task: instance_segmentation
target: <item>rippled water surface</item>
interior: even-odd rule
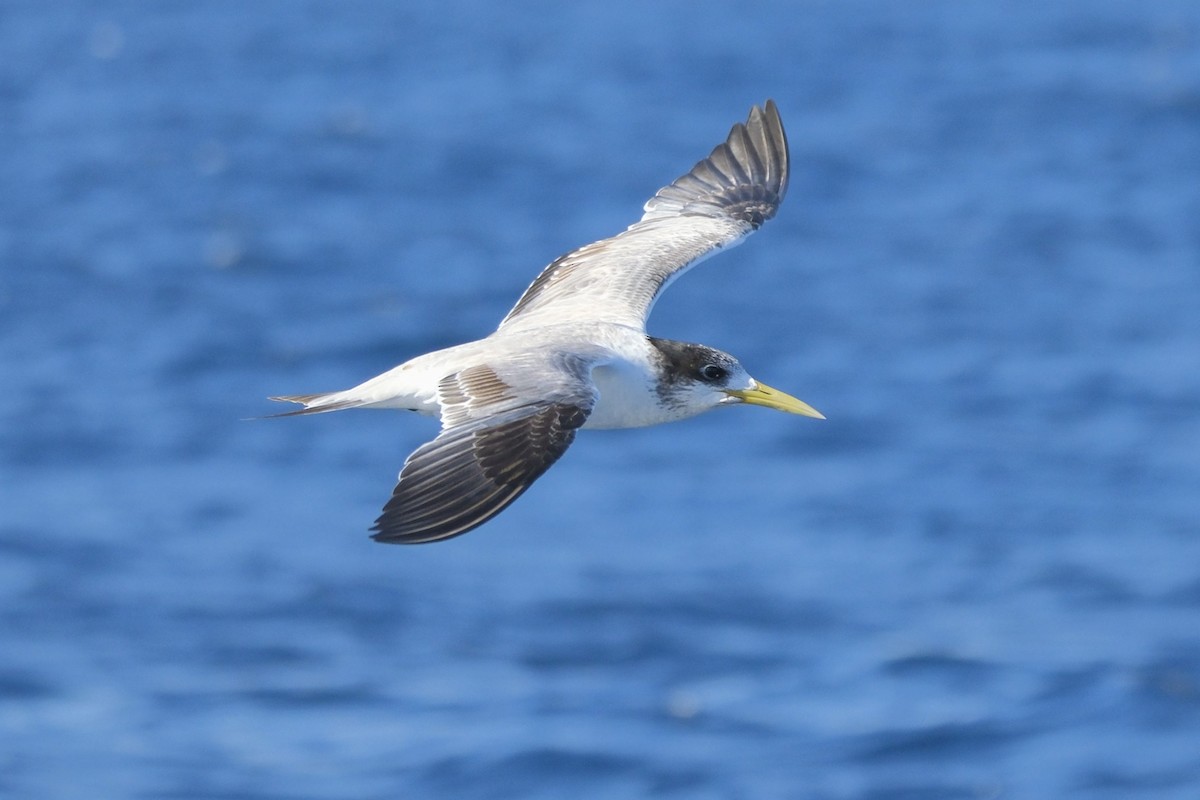
[[[617,3],[8,3],[0,12],[0,754],[0,796],[18,798],[821,798],[1198,798],[1200,784],[1200,13],[1194,3]],[[383,411],[264,421],[268,395],[344,388],[420,352],[486,334],[545,262],[633,222],[647,196],[690,166],[766,96],[776,98],[790,131],[794,172],[787,204],[757,237],[676,283],[651,319],[651,333],[727,348],[758,377],[808,400],[830,417],[823,423],[743,407],[652,430],[590,433],[516,505],[476,533],[437,546],[383,547],[365,537],[405,455],[435,432],[433,421]]]

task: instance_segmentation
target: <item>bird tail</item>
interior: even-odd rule
[[[303,408],[271,415],[271,417],[285,417],[321,413],[341,410],[369,405],[369,401],[353,398],[347,398],[345,392],[333,392],[303,395],[276,396],[267,398],[274,401],[302,404]]]

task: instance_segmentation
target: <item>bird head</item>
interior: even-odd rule
[[[789,413],[823,419],[823,415],[811,406],[795,397],[770,387],[752,378],[740,362],[732,355],[708,346],[661,339],[651,337],[650,341],[661,355],[664,375],[657,389],[663,402],[685,416],[692,416],[722,405],[743,404],[758,405]]]

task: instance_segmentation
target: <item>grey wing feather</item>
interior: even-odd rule
[[[645,204],[643,218],[615,237],[589,244],[557,259],[538,276],[499,326],[502,330],[551,324],[565,319],[604,321],[642,328],[657,297],[674,278],[717,250],[737,244],[775,214],[788,188],[788,144],[776,105],[768,99],[764,107],[753,107],[746,122],[734,125],[726,141],[684,175],[662,189]]]
[[[374,527],[376,541],[392,543],[422,543],[453,537],[475,528],[501,512],[517,498],[563,454],[574,439],[576,431],[584,423],[591,408],[564,403],[550,403],[512,410],[499,419],[480,420],[444,430],[437,438],[415,451],[407,460],[395,490]]]

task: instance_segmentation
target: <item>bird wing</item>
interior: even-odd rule
[[[527,365],[502,379],[494,368],[482,363],[446,377],[439,384],[443,429],[437,437],[412,453],[405,463],[392,496],[373,527],[375,540],[390,543],[423,543],[458,536],[486,522],[513,502],[566,451],[593,407],[597,396],[583,363],[532,374]]]
[[[714,251],[737,244],[775,214],[788,186],[788,145],[776,104],[769,99],[763,107],[752,107],[746,122],[734,125],[727,139],[684,175],[662,189],[645,204],[643,218],[618,235],[579,248],[553,261],[534,281],[500,324],[500,331],[539,326],[566,320],[602,321],[642,328],[657,297],[671,281]]]

